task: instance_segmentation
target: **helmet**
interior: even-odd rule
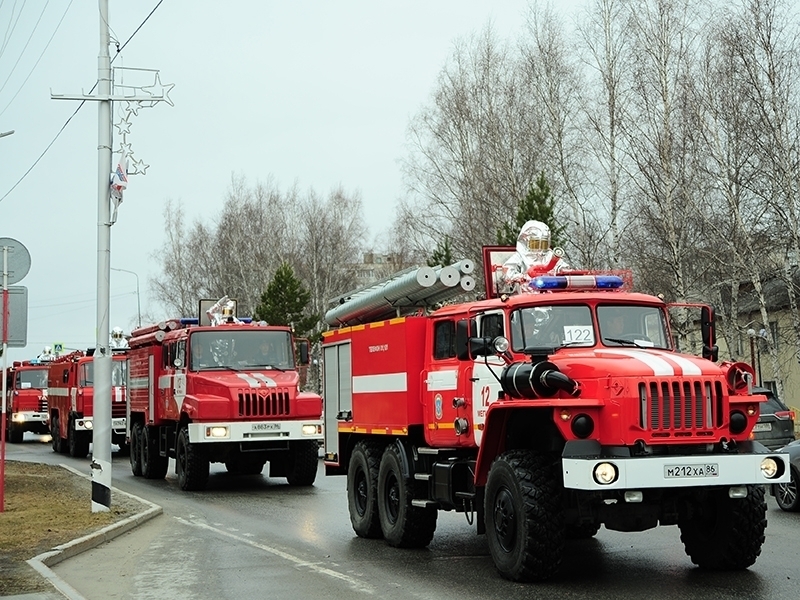
[[[122,328],[118,327],[114,327],[112,330],[111,336],[115,339],[119,339],[123,338],[123,332]]]
[[[51,346],[46,346],[45,345],[43,354],[49,354],[53,351],[52,350]]]
[[[521,245],[528,253],[546,253],[550,248],[550,242],[551,234],[548,226],[540,221],[532,220],[526,222],[521,229],[518,239],[518,249]]]

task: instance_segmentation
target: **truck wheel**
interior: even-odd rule
[[[692,562],[702,568],[712,570],[742,570],[755,563],[765,539],[766,517],[766,504],[763,486],[747,485],[747,498],[732,499],[728,495],[728,487],[717,487],[699,491],[693,501],[679,518],[678,523],[686,554],[691,558]]]
[[[75,428],[75,421],[70,418],[68,429],[68,434],[67,443],[70,456],[77,458],[84,458],[88,455],[89,451],[90,437],[84,432],[78,432]]]
[[[9,422],[8,433],[8,439],[10,443],[22,443],[24,436],[24,431],[21,425],[15,424]],[[8,414],[6,416],[8,419]]]
[[[60,437],[60,423],[58,414],[54,414],[51,418],[50,422],[51,424],[51,440],[53,451],[60,454],[66,453],[68,449],[64,439]]]
[[[318,442],[315,440],[304,440],[300,441],[290,441],[286,469],[286,477],[290,486],[310,486],[314,483],[319,464],[318,449]]]
[[[396,444],[391,444],[385,449],[380,463],[377,490],[378,515],[384,539],[393,547],[418,548],[426,547],[432,539],[436,528],[438,513],[436,508],[412,506],[412,500],[425,498],[426,494],[417,492],[418,483],[412,478],[405,477],[403,473],[401,451]]]
[[[485,526],[490,553],[497,569],[503,577],[515,581],[539,581],[549,578],[557,572],[562,558],[565,534],[563,519],[562,493],[555,461],[550,457],[525,450],[514,450],[501,455],[494,460],[489,473],[485,493]]]
[[[132,474],[135,476],[141,476],[142,474],[141,450],[142,442],[142,423],[137,421],[132,425],[130,437],[129,457]]]
[[[381,538],[382,534],[377,505],[377,484],[382,446],[376,443],[367,441],[361,441],[354,446],[350,457],[347,474],[347,487],[348,505],[352,527],[358,536],[364,538]]]
[[[791,468],[791,482],[784,484],[775,484],[773,491],[777,502],[781,509],[788,512],[796,512],[800,511],[800,498],[798,498],[798,492],[800,489],[800,475],[796,469]]]
[[[157,428],[142,425],[140,441],[140,458],[142,475],[147,479],[163,479],[166,475],[168,469],[169,461],[168,457],[160,456],[157,434]]]
[[[179,486],[183,491],[201,490],[205,488],[209,475],[209,462],[200,446],[189,442],[188,428],[182,427],[179,432],[176,444],[176,470]]]

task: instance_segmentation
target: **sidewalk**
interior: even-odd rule
[[[115,494],[120,494],[137,501],[147,508],[144,510],[125,519],[101,529],[93,533],[76,539],[56,547],[27,561],[28,564],[53,585],[55,592],[36,593],[10,596],[4,596],[2,600],[61,600],[65,597],[71,600],[87,600],[49,568],[67,559],[94,548],[119,536],[128,532],[162,513],[162,507],[142,498],[115,488],[111,488]],[[82,477],[90,479],[90,477],[66,465],[61,466]]]

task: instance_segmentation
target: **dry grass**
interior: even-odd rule
[[[52,548],[97,530],[137,512],[138,504],[126,498],[118,503],[112,494],[112,506],[109,512],[91,513],[91,481],[61,467],[27,462],[7,461],[5,465],[5,511],[0,514],[0,596],[49,590],[53,588],[25,561]]]

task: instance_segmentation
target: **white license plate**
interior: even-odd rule
[[[664,478],[698,478],[717,477],[719,473],[718,463],[706,463],[708,464],[684,465],[670,465],[664,466]]]
[[[257,423],[252,425],[251,431],[280,431],[281,427],[280,423]]]
[[[765,423],[756,423],[752,431],[755,432],[764,432],[771,431],[772,429],[772,423],[767,422]]]

